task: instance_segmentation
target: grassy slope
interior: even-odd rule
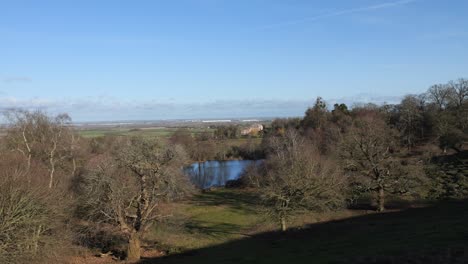
[[[160,227],[153,235],[162,243],[180,247],[181,252],[162,259],[148,260],[148,263],[304,263],[329,263],[335,261],[345,261],[365,256],[394,255],[411,252],[461,246],[468,244],[468,202],[449,203],[425,208],[411,209],[398,212],[364,215],[346,218],[342,220],[312,224],[306,228],[293,230],[287,233],[267,232],[264,227],[272,227],[271,223],[265,222],[252,202],[256,197],[252,194],[247,194],[241,191],[219,190],[214,192],[200,195],[193,202],[180,205],[178,210],[184,219],[177,228]],[[347,215],[338,212],[334,217],[339,218]],[[263,225],[263,230],[257,227]]]
[[[233,190],[219,189],[214,191],[200,194],[195,196],[189,201],[175,205],[173,216],[167,223],[162,223],[155,228],[152,233],[147,236],[148,240],[155,240],[162,244],[163,247],[173,252],[179,252],[211,246],[242,238],[254,229],[261,223],[265,223],[263,217],[258,213],[258,209],[254,203],[255,199],[253,194],[241,191]]]

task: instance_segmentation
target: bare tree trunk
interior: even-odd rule
[[[136,232],[132,232],[129,239],[128,243],[127,254],[127,261],[134,262],[140,260],[140,238],[138,233]]]
[[[29,173],[31,166],[31,162],[32,156],[29,152],[27,159],[27,168],[26,168],[28,173]]]
[[[76,160],[74,157],[72,160],[72,177],[74,177],[76,173],[77,166],[76,164]]]
[[[55,161],[54,163],[52,157],[50,161],[50,165],[49,182],[49,189],[52,189],[53,185],[54,176],[55,170]]]
[[[57,141],[54,141],[53,143],[53,147],[51,151],[50,150],[49,159],[49,166],[50,164],[49,173],[50,171],[49,175],[50,179],[49,180],[49,189],[52,189],[53,185],[53,181],[55,170],[55,152],[57,148]]]
[[[23,128],[22,134],[24,143],[26,147],[28,153],[27,164],[27,170],[28,174],[31,166],[31,158],[32,156],[31,151],[32,153],[31,147],[26,136],[25,130]]]
[[[280,219],[281,223],[281,229],[282,231],[286,231],[287,230],[286,219],[283,215]]]
[[[378,190],[378,206],[377,210],[380,212],[383,212],[385,209],[385,196],[384,189],[381,185]]]
[[[76,173],[77,167],[76,161],[75,148],[75,135],[72,131],[71,136],[71,142],[70,146],[72,161],[72,177],[74,177]]]
[[[27,169],[26,167],[27,178],[28,186],[32,185],[31,184],[31,175],[30,171],[31,165],[31,161],[32,157],[31,153],[29,153],[27,159]]]

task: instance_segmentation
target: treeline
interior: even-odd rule
[[[264,157],[264,153],[259,146],[257,138],[248,136],[241,137],[240,133],[241,129],[239,125],[231,125],[227,126],[219,126],[215,127],[213,132],[202,132],[194,135],[189,129],[180,128],[169,138],[172,143],[183,146],[187,151],[191,160],[195,162],[199,161],[216,160],[243,159],[260,159]]]
[[[262,167],[249,168],[242,180],[245,184],[255,188],[261,195],[263,205],[267,208],[270,215],[274,216],[285,231],[287,219],[299,212],[313,210],[331,210],[350,206],[370,196],[377,211],[384,211],[387,197],[394,199],[431,200],[461,198],[468,198],[468,167],[466,157],[466,142],[468,138],[468,80],[460,79],[443,85],[435,85],[429,88],[427,92],[419,95],[406,95],[399,104],[378,106],[373,104],[357,105],[350,109],[344,104],[335,104],[331,110],[322,98],[318,97],[313,107],[306,110],[304,118],[276,119],[266,133],[262,144],[267,157]],[[448,172],[439,161],[438,156],[450,154],[459,164],[449,166]]]

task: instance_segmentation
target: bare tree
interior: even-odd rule
[[[33,159],[44,163],[47,167],[49,171],[49,182],[48,187],[51,189],[54,185],[57,166],[65,161],[70,153],[71,137],[74,136],[69,124],[71,120],[67,114],[63,114],[52,117],[43,112],[39,111],[32,112],[21,110],[8,111],[6,115],[10,123],[6,137],[9,148],[22,154],[26,160],[26,173],[30,173],[31,163]]]
[[[120,232],[128,238],[127,259],[134,262],[140,258],[140,241],[145,232],[158,220],[165,216],[160,211],[161,206],[165,203],[181,197],[191,189],[188,179],[182,172],[181,167],[185,159],[185,155],[182,148],[169,146],[150,139],[136,138],[130,138],[112,157],[108,157],[99,162],[88,174],[85,179],[81,211],[93,220],[106,222],[119,228]]]
[[[385,211],[385,196],[387,192],[394,194],[403,194],[411,192],[417,184],[422,173],[415,173],[416,169],[412,166],[402,166],[401,162],[396,153],[398,146],[396,139],[396,132],[386,124],[383,117],[377,112],[369,112],[365,115],[355,118],[353,126],[348,132],[341,145],[341,153],[344,163],[344,167],[350,176],[350,184],[363,192],[370,192],[376,195],[377,199],[377,211]]]
[[[457,81],[456,82],[452,81],[448,84],[450,91],[448,97],[450,103],[454,105],[457,109],[460,109],[468,99],[468,79],[464,79],[462,78]]]
[[[72,177],[76,176],[77,166],[77,160],[81,153],[80,152],[80,137],[74,134],[76,133],[72,132],[71,131],[70,135],[69,156],[72,164],[71,175]]]
[[[419,127],[421,127],[422,119],[423,117],[421,112],[421,108],[417,97],[408,95],[402,101],[400,105],[399,114],[398,126],[404,139],[403,141],[410,151],[412,146],[415,144],[415,140],[420,132]]]
[[[31,167],[31,162],[33,153],[33,149],[36,142],[34,132],[36,125],[34,115],[36,114],[27,111],[19,110],[13,110],[5,112],[5,116],[9,123],[8,131],[6,139],[10,149],[18,152],[22,154],[26,160],[26,172],[29,172]]]
[[[432,102],[436,104],[436,105],[440,111],[445,109],[447,106],[450,94],[450,88],[448,85],[440,84],[439,84],[431,86],[428,90],[428,97]]]
[[[265,170],[266,174],[262,177],[254,177],[260,181],[255,183],[258,187],[262,200],[270,215],[277,219],[281,225],[283,231],[287,230],[287,220],[296,213],[301,211],[312,210],[317,211],[335,209],[344,205],[344,193],[345,183],[344,178],[338,169],[328,160],[323,157],[295,131],[289,129],[284,137],[278,137],[272,138],[270,143],[272,151],[269,157],[266,161]]]
[[[54,178],[57,167],[57,164],[68,158],[70,145],[71,141],[69,139],[73,134],[67,125],[72,121],[67,114],[57,115],[54,119],[46,117],[37,132],[40,138],[42,157],[43,159],[47,160],[49,175],[49,190],[54,186]]]
[[[449,104],[453,106],[456,118],[456,122],[457,127],[463,131],[467,131],[468,125],[468,79],[460,79],[454,83],[453,81],[449,83],[450,89],[449,100]]]

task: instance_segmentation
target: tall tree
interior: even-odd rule
[[[19,110],[12,110],[5,112],[6,119],[9,121],[9,126],[7,132],[6,141],[10,149],[18,152],[22,154],[26,160],[26,172],[29,173],[31,167],[31,163],[33,154],[33,150],[37,142],[35,132],[37,124],[36,120],[36,116],[40,115],[40,113],[32,113],[27,111]]]
[[[321,97],[317,97],[316,101],[313,107],[308,109],[307,110],[301,124],[304,129],[320,129],[324,127],[328,117],[328,113],[327,106],[325,102]]]
[[[173,147],[151,139],[137,138],[131,138],[111,157],[104,158],[87,174],[83,187],[84,193],[81,204],[80,211],[96,221],[104,221],[117,227],[128,238],[127,257],[128,261],[137,261],[140,257],[140,241],[145,232],[158,220],[165,216],[161,212],[162,204],[181,197],[191,189],[188,179],[182,174],[181,167],[185,158],[184,150],[179,147]]]
[[[396,132],[386,124],[383,117],[377,112],[369,112],[364,115],[356,118],[353,125],[345,137],[341,145],[341,154],[344,161],[344,167],[350,176],[350,180],[353,186],[358,187],[361,191],[374,193],[377,198],[377,211],[385,211],[385,196],[387,192],[396,193],[407,193],[416,185],[418,175],[414,173],[410,173],[410,167],[403,167],[395,154],[398,144],[396,138]]]
[[[450,104],[454,105],[457,109],[461,108],[465,104],[468,99],[468,79],[464,79],[462,78],[457,81],[453,81],[449,82],[448,86],[449,88],[449,92],[448,99]]]
[[[415,144],[417,139],[420,134],[420,128],[422,121],[422,117],[421,108],[417,97],[408,95],[404,98],[400,104],[399,110],[399,114],[398,127],[400,131],[403,138],[403,142],[410,150]]]
[[[56,181],[55,176],[58,165],[62,165],[69,157],[72,144],[72,140],[73,132],[70,127],[71,119],[67,114],[61,114],[54,117],[50,116],[43,112],[39,111],[32,112],[20,110],[15,110],[7,113],[10,124],[7,133],[7,141],[10,148],[21,153],[26,158],[26,172],[30,171],[32,158],[41,162],[48,168],[49,176],[48,186],[50,190]]]
[[[450,88],[448,85],[444,84],[436,84],[438,85],[434,85],[429,88],[427,93],[428,97],[437,107],[439,111],[446,109],[448,103],[450,92]]]
[[[73,132],[69,129],[68,125],[71,121],[71,119],[66,113],[52,118],[46,117],[40,125],[37,132],[40,139],[41,146],[40,150],[41,156],[47,163],[49,172],[49,190],[53,187],[55,179],[55,174],[57,167],[57,165],[68,158],[70,154],[71,144],[72,143],[70,139]]]
[[[455,82],[453,81],[449,83],[450,88],[449,99],[449,105],[453,106],[454,110],[454,114],[456,118],[456,124],[457,128],[466,133],[468,133],[468,79],[460,79]]]
[[[287,222],[289,218],[298,212],[311,210],[316,211],[329,210],[339,208],[344,205],[344,193],[345,183],[344,178],[338,168],[328,160],[322,156],[301,136],[295,130],[289,130],[284,137],[274,137],[270,139],[270,147],[271,151],[265,165],[265,174],[261,177],[247,177],[256,181],[252,184],[257,186],[262,200],[270,215],[277,219],[280,224],[283,231],[287,230]]]

